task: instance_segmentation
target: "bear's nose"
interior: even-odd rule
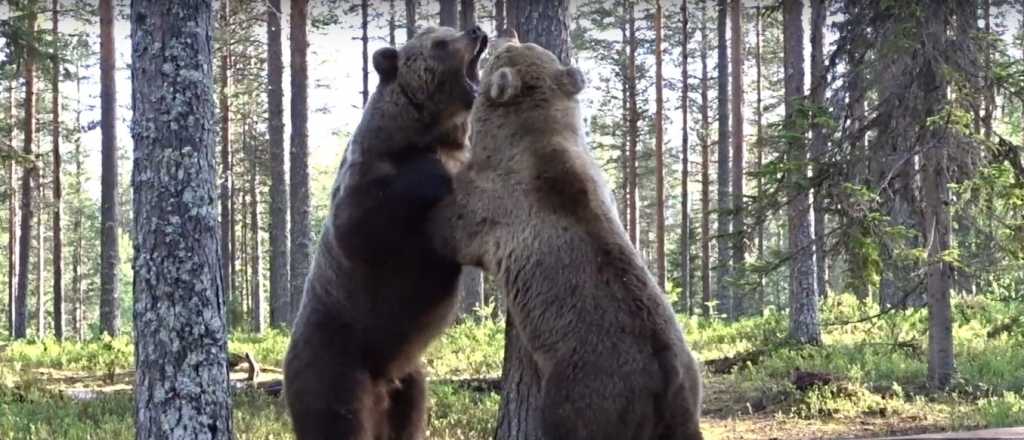
[[[478,38],[484,36],[485,34],[481,27],[477,25],[465,30],[466,35],[467,35],[474,38]]]

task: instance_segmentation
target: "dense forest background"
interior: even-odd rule
[[[868,0],[744,1],[582,0],[559,4],[569,26],[569,58],[587,74],[588,86],[582,97],[590,146],[614,192],[625,229],[685,321],[783,329],[767,338],[772,344],[827,345],[868,322],[877,342],[898,351],[911,344],[928,369],[918,376],[933,391],[958,384],[956,332],[974,325],[993,340],[1024,332],[1024,122],[1024,0],[929,2]],[[114,0],[10,0],[0,9],[0,115],[0,228],[3,325],[0,338],[85,341],[131,333],[133,286],[131,77],[128,2]],[[470,1],[224,0],[215,4],[213,89],[217,102],[217,163],[222,269],[231,333],[249,335],[288,327],[299,300],[312,246],[326,213],[330,186],[347,141],[377,80],[367,59],[378,47],[401,45],[417,28],[439,23],[461,28],[476,23],[492,34],[522,18],[524,0]],[[463,277],[463,317],[500,315],[502,292],[476,270]],[[742,363],[753,359],[735,347],[715,353]]]

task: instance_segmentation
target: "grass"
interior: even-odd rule
[[[1024,311],[1022,307],[1011,303],[975,298],[955,300],[955,336],[959,376],[948,392],[930,393],[924,386],[926,367],[926,316],[923,310],[901,311],[858,323],[860,317],[875,315],[878,307],[857,302],[848,296],[834,296],[822,305],[825,344],[820,347],[795,347],[784,344],[787,316],[772,310],[736,323],[681,317],[680,322],[694,351],[704,360],[733,356],[768,347],[765,355],[726,374],[706,374],[705,425],[707,439],[806,438],[832,438],[957,429],[1024,425],[1024,331],[989,332]],[[132,439],[132,343],[127,337],[61,344],[54,341],[14,342],[0,348],[0,439]],[[504,325],[502,321],[477,316],[455,326],[430,347],[424,361],[432,379],[500,376]],[[499,394],[468,390],[445,380],[430,384],[431,413],[429,439],[489,439],[498,413]],[[234,428],[238,439],[291,439],[288,418],[280,401],[250,390],[237,391],[234,400]],[[233,335],[229,343],[232,352],[251,352],[262,364],[279,368],[287,347],[288,333],[276,330],[262,335]],[[831,373],[838,382],[800,392],[789,381],[794,369]],[[78,401],[67,396],[67,389],[100,391],[99,398]]]

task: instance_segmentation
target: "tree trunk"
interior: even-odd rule
[[[368,0],[363,0],[360,2],[361,22],[361,33],[362,55],[362,106],[365,107],[369,97],[369,57],[368,46],[369,42],[368,33]]]
[[[805,122],[800,120],[800,107],[804,99],[803,0],[783,0],[783,25],[785,108],[784,130],[789,133],[786,148],[790,164],[800,164],[796,172],[787,173],[787,189],[790,202],[787,208],[790,258],[790,284],[789,339],[802,344],[821,344],[821,335],[818,314],[818,299],[816,293],[812,229],[811,206],[807,191],[807,178],[805,164],[808,158],[804,133],[806,129]]]
[[[497,0],[494,2],[495,24],[495,30],[496,34],[500,35],[504,31],[506,27],[506,2],[503,0]]]
[[[730,249],[733,245],[730,241],[730,191],[729,180],[730,176],[729,111],[729,65],[727,39],[727,0],[717,0],[717,53],[718,57],[717,74],[718,93],[717,98],[718,121],[717,166],[717,244],[718,252],[716,276],[716,298],[720,311],[730,318],[735,317],[729,286],[730,268]]]
[[[681,103],[681,190],[680,259],[681,297],[685,302],[684,306],[687,314],[693,315],[693,301],[691,285],[690,242],[690,228],[691,220],[690,216],[689,171],[690,164],[689,153],[690,146],[689,141],[689,77],[688,68],[689,56],[689,21],[688,0],[682,0],[681,7],[681,21],[682,43],[680,48],[681,52],[681,76],[682,80]]]
[[[467,29],[476,25],[476,17],[474,0],[460,0],[460,8],[459,17],[460,29]]]
[[[61,141],[60,106],[60,59],[58,54],[54,53],[51,59],[52,65],[52,168],[52,199],[53,207],[51,221],[52,225],[53,303],[53,317],[54,335],[57,340],[64,340],[64,308],[62,271],[63,267],[62,252],[63,246],[61,222],[62,206],[61,161],[60,145]],[[52,0],[52,31],[54,36],[59,35],[59,7],[58,0]]]
[[[268,105],[269,117],[268,122],[270,185],[270,290],[269,294],[270,306],[270,327],[286,327],[291,318],[289,272],[289,190],[285,166],[284,135],[284,120],[282,80],[283,72],[281,30],[281,0],[269,0],[267,33],[268,41],[267,59],[268,77]],[[255,146],[250,146],[253,150],[250,160],[252,165],[256,165]],[[255,174],[258,168],[254,167],[250,171]]]
[[[627,202],[628,220],[627,231],[634,248],[638,245],[639,234],[637,221],[638,217],[637,189],[638,185],[637,160],[638,136],[638,121],[636,73],[637,48],[635,10],[634,0],[625,0],[627,33],[627,79],[626,84],[628,92],[628,124],[627,128],[628,138],[627,177],[628,181],[627,192]]]
[[[459,18],[458,9],[459,0],[439,0],[439,22],[440,26],[444,26],[454,28],[457,26]]]
[[[221,266],[225,303],[228,307],[229,312],[234,292],[234,250],[231,245],[234,232],[233,177],[231,143],[231,77],[230,73],[232,60],[230,43],[220,48],[221,53],[219,78],[220,82],[219,95],[220,119],[220,165],[221,173],[220,178]],[[226,35],[230,28],[231,8],[231,0],[221,0],[220,30]],[[226,318],[231,321],[230,313],[226,311]]]
[[[74,330],[78,341],[84,340],[84,292],[82,286],[81,264],[83,243],[82,226],[83,168],[83,160],[81,144],[82,129],[81,118],[82,110],[81,106],[76,106],[75,128],[78,133],[74,141],[75,153],[75,204],[73,224],[74,247],[72,261],[72,287],[74,298],[74,308],[72,316]],[[76,101],[81,102],[81,77],[79,65],[76,61]]]
[[[7,288],[7,312],[6,316],[9,335],[13,337],[16,319],[16,306],[18,270],[18,225],[17,221],[18,213],[18,202],[17,179],[15,171],[14,161],[8,161],[6,165],[7,182],[10,193],[8,200],[8,220],[7,265],[8,269]],[[10,123],[7,136],[12,149],[15,144],[14,128],[16,119],[15,113],[14,82],[12,78],[8,83],[8,116]],[[15,12],[11,6],[11,15]]]
[[[733,237],[732,260],[734,280],[742,279],[745,263],[745,229],[743,203],[744,191],[744,160],[743,113],[743,64],[744,60],[742,24],[742,0],[730,0],[731,66],[731,133],[732,161],[731,165],[732,213],[732,231]],[[733,291],[732,306],[734,318],[742,315],[747,311],[740,287],[735,287]]]
[[[44,215],[46,208],[43,189],[45,164],[41,155],[37,164],[39,171],[36,175],[34,185],[39,208],[38,222],[36,232],[36,269],[36,301],[35,305],[36,325],[36,337],[41,340],[45,337],[46,326],[45,305],[46,253],[45,238],[44,233],[46,226]],[[42,151],[40,136],[36,132],[36,151]],[[41,108],[41,94],[37,94],[36,108]],[[35,125],[39,127],[39,120]]]
[[[120,263],[119,238],[118,151],[116,140],[116,107],[114,25],[113,0],[100,0],[100,49],[101,143],[101,226],[100,319],[102,331],[111,336],[118,336],[120,329],[119,268]]]
[[[984,62],[983,66],[984,78],[984,99],[982,116],[982,120],[984,139],[991,140],[993,133],[993,119],[996,107],[995,88],[996,86],[992,76],[993,69],[992,56],[992,43],[986,41],[983,45],[983,58]],[[991,16],[991,0],[983,0],[984,32],[986,38],[992,37]]]
[[[534,43],[551,51],[560,60],[564,63],[569,63],[572,58],[572,45],[564,43],[569,41],[570,18],[569,13],[570,0],[560,0],[532,1],[521,0],[517,1],[508,1],[506,6],[508,26],[517,31],[520,41]]]
[[[397,31],[396,23],[395,0],[389,0],[388,4],[389,4],[388,19],[387,23],[388,25],[388,44],[392,47],[396,47],[396,29]],[[307,6],[304,3],[303,7]]]
[[[825,130],[821,123],[811,122],[811,133],[810,158],[813,165],[813,172],[817,185],[814,190],[813,199],[813,225],[814,249],[817,297],[822,298],[826,297],[828,273],[825,246],[826,223],[825,219],[823,187],[821,176],[824,172],[823,162],[827,149],[827,140]],[[823,47],[824,43],[824,28],[827,14],[825,0],[811,0],[810,71],[811,77],[810,104],[821,111],[825,109],[826,72]]]
[[[848,134],[850,147],[850,154],[854,161],[872,161],[866,149],[865,135],[866,113],[866,85],[864,61],[864,42],[862,37],[851,42],[846,62],[849,67],[845,86],[848,94],[847,106],[849,110]],[[868,300],[872,286],[868,283],[869,271],[867,256],[862,252],[851,252],[847,257],[850,282],[846,283],[846,287],[860,300]],[[864,169],[869,167],[852,167],[850,179],[854,185],[867,186],[869,175]],[[845,0],[844,7],[849,15],[854,13],[861,4],[860,0]],[[863,225],[858,224],[852,233],[857,237],[866,237],[868,232]]]
[[[654,25],[655,33],[655,102],[656,106],[655,117],[655,158],[656,202],[656,262],[658,285],[664,292],[666,287],[665,282],[666,277],[665,262],[665,204],[664,181],[663,135],[664,131],[663,123],[664,101],[663,97],[662,50],[663,14],[661,0],[655,0],[655,9]]]
[[[701,105],[701,245],[702,301],[702,316],[711,317],[712,311],[711,306],[712,300],[710,262],[710,138],[709,91],[709,77],[708,54],[709,42],[708,35],[709,34],[706,2],[702,7],[701,22],[701,42],[700,46],[701,62],[701,89],[700,93]]]
[[[290,213],[291,239],[290,254],[290,270],[288,274],[290,281],[290,314],[288,320],[289,325],[297,313],[300,305],[311,258],[312,232],[310,221],[310,200],[308,150],[308,81],[307,58],[308,43],[307,36],[308,0],[292,0],[291,17],[291,113],[292,130],[291,134],[289,195],[291,206]]]
[[[416,9],[418,0],[405,0],[406,24],[406,41],[411,40],[414,38],[416,31]]]
[[[947,45],[947,9],[952,7],[941,3],[925,6],[923,29],[925,50],[933,51],[932,56],[925,57],[920,78],[922,85],[925,114],[921,117],[925,140],[922,161],[921,189],[924,205],[925,241],[928,245],[927,287],[929,332],[927,381],[930,388],[937,390],[945,389],[951,384],[955,371],[953,335],[953,320],[950,299],[952,269],[945,256],[950,246],[949,177],[947,168],[947,127],[932,127],[927,121],[940,116],[948,104],[946,97],[948,85],[944,65],[933,56],[945,52]]]
[[[250,293],[252,304],[252,331],[257,334],[263,333],[264,329],[262,318],[263,310],[263,301],[261,287],[261,254],[259,207],[259,195],[257,185],[257,178],[260,168],[256,144],[249,139],[250,134],[246,132],[244,141],[247,145],[247,152],[250,170],[249,179],[250,221],[250,275]]]
[[[502,394],[495,440],[530,440],[542,438],[539,424],[540,404],[540,378],[537,365],[533,361],[515,330],[515,324],[510,316],[506,315],[505,351],[502,380]],[[568,19],[568,10],[564,7],[552,9],[552,13],[537,15],[528,20],[521,20],[518,29],[521,35],[529,35],[537,40],[525,40],[536,42],[556,54],[560,54],[563,63],[569,63],[569,44],[568,34],[557,29],[567,29]]]
[[[18,291],[15,303],[15,312],[14,339],[24,339],[27,335],[27,327],[31,245],[33,235],[34,209],[34,201],[32,184],[36,179],[38,172],[38,164],[34,163],[23,170],[21,184],[21,211],[18,272]],[[35,51],[33,46],[25,47],[22,68],[25,84],[23,144],[23,153],[31,158],[34,154],[33,147],[35,132]],[[35,41],[36,15],[33,4],[29,4],[24,19],[29,33],[26,37],[29,42]]]
[[[756,169],[758,173],[756,180],[756,196],[758,200],[763,200],[764,194],[764,185],[763,178],[760,173],[763,169],[764,149],[762,83],[762,66],[761,51],[762,35],[761,20],[762,8],[760,0],[758,0],[755,10],[755,76],[756,98],[755,110],[756,120]],[[756,226],[758,259],[765,260],[764,236],[765,229],[763,221],[758,221]],[[764,289],[764,275],[758,275],[757,296],[759,310],[765,306]]]
[[[219,244],[216,191],[214,83],[212,65],[212,3],[208,0],[181,0],[171,3],[160,0],[132,0],[132,75],[134,162],[132,178],[134,193],[134,317],[136,369],[135,400],[136,439],[232,439],[225,310]]]

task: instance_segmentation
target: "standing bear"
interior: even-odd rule
[[[545,440],[700,440],[699,419],[702,392],[699,369],[665,297],[627,238],[600,170],[588,152],[577,96],[584,87],[584,76],[575,67],[563,67],[555,56],[537,45],[520,43],[513,37],[496,40],[482,79],[482,92],[471,113],[470,159],[454,178],[455,196],[438,207],[433,220],[437,235],[452,234],[443,239],[464,264],[478,265],[490,272],[506,291],[510,325],[520,337],[540,377],[539,426]]]
[[[456,303],[460,264],[453,256],[442,252],[428,233],[428,217],[436,205],[452,193],[451,173],[459,167],[465,153],[468,115],[478,91],[478,64],[488,38],[478,26],[460,33],[448,28],[427,28],[399,50],[384,47],[373,54],[373,65],[380,80],[344,155],[331,195],[330,210],[316,249],[285,361],[285,397],[298,439],[395,440],[423,439],[425,427],[425,385],[419,359],[427,344],[448,325]]]

